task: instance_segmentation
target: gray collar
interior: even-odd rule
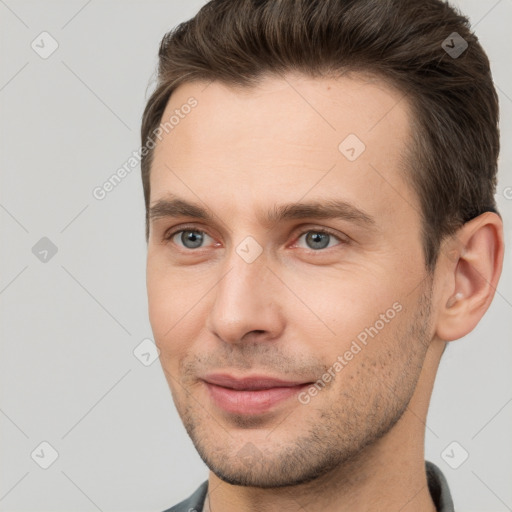
[[[440,468],[430,461],[425,461],[426,466],[427,478],[429,490],[437,510],[437,512],[454,512],[454,506],[448,484],[446,479]]]

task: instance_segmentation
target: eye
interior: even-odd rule
[[[181,229],[181,230],[173,232],[165,236],[165,240],[170,240],[174,243],[179,246],[181,243],[185,249],[196,249],[201,247],[206,238],[212,238],[203,231],[195,229]]]
[[[345,242],[339,237],[328,231],[324,229],[315,229],[302,232],[297,240],[301,240],[303,236],[307,246],[306,248],[316,251],[323,249],[332,247],[333,246],[329,243],[335,240],[342,243]]]

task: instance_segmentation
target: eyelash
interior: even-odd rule
[[[329,235],[337,239],[340,243],[340,245],[349,244],[349,239],[343,239],[339,236],[333,232],[325,228],[310,228],[303,231],[299,232],[296,238],[297,242],[304,234],[311,233],[320,233]],[[176,234],[186,231],[197,233],[203,233],[208,235],[207,231],[200,230],[193,226],[181,226],[180,228],[169,233],[165,233],[163,239],[165,242],[169,242]],[[328,247],[328,248],[316,250],[312,249],[307,250],[312,253],[324,252],[328,249],[333,249]],[[183,248],[182,250],[189,252],[199,252],[201,248],[193,249]]]

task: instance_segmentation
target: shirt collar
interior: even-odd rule
[[[454,512],[454,506],[449,487],[446,479],[440,468],[430,461],[425,461],[428,485],[431,496],[438,512]]]

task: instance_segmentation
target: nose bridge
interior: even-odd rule
[[[282,321],[276,295],[271,288],[272,274],[267,267],[267,259],[261,246],[252,237],[248,237],[232,249],[226,260],[225,271],[216,288],[213,303],[210,311],[208,325],[209,329],[221,339],[227,342],[235,343],[240,341],[246,333],[253,331],[265,331],[268,336],[275,337],[282,325]]]

